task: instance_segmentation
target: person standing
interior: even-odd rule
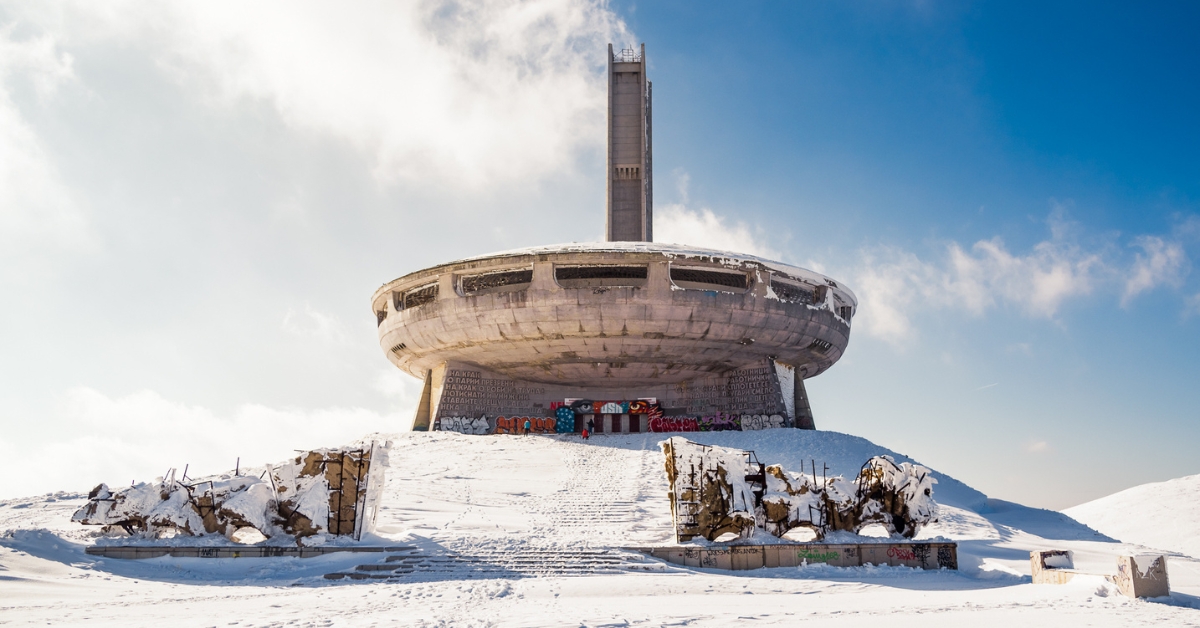
[[[594,432],[595,430],[595,426],[593,418],[589,418],[587,422],[587,428],[588,432]]]
[[[530,419],[526,418],[523,427],[524,427],[523,434],[527,436],[531,429],[531,423]]]

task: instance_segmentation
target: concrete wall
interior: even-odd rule
[[[642,552],[671,563],[692,567],[729,570],[739,570],[821,564],[844,567],[859,566],[867,564],[898,566],[926,569],[957,569],[957,547],[955,543],[889,543],[833,544],[812,543],[808,544],[740,545],[721,547],[680,547],[640,548]]]

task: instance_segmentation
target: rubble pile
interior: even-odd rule
[[[350,536],[358,540],[373,527],[386,464],[386,449],[374,443],[367,447],[351,449],[323,449],[306,452],[287,462],[253,470],[199,479],[177,478],[174,468],[162,478],[115,491],[102,483],[91,491],[88,502],[73,515],[72,520],[85,525],[102,525],[124,529],[128,534],[149,538],[169,538],[179,536],[223,535],[236,542],[252,543],[268,539],[296,540],[319,535]]]
[[[936,480],[926,467],[905,462],[897,463],[889,456],[877,456],[867,461],[853,480],[817,474],[815,462],[811,474],[790,472],[779,465],[764,466],[751,451],[703,445],[676,436],[661,443],[664,452],[677,542],[700,536],[713,542],[729,532],[745,539],[758,527],[779,538],[794,528],[809,528],[822,540],[830,531],[860,532],[866,525],[881,524],[890,534],[912,539],[922,526],[936,520],[939,510],[931,495]]]

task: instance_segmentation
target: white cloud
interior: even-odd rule
[[[780,259],[779,252],[762,242],[760,238],[756,237],[745,223],[729,221],[707,208],[692,210],[681,204],[669,204],[655,210],[654,240],[661,242],[683,244],[751,254],[772,259]]]
[[[1124,307],[1137,295],[1163,285],[1178,287],[1182,285],[1185,278],[1190,271],[1190,262],[1180,242],[1169,242],[1158,236],[1141,236],[1135,239],[1135,245],[1141,248],[1143,252],[1138,254],[1132,267],[1127,276],[1121,303]]]
[[[101,481],[117,485],[136,480],[152,480],[168,468],[190,466],[189,475],[194,477],[231,470],[240,456],[243,468],[281,461],[293,455],[295,450],[347,444],[375,431],[400,431],[408,413],[387,416],[364,408],[282,409],[247,403],[227,413],[170,401],[149,390],[114,399],[88,387],[70,390],[54,422],[54,435],[31,447],[0,440],[0,447],[10,468],[37,469],[36,473],[9,474],[0,485],[0,496],[13,497],[57,490],[85,491]]]
[[[0,269],[0,280],[15,281],[27,280],[50,263],[55,254],[90,246],[90,237],[83,213],[66,188],[44,146],[13,100],[10,83],[19,79],[28,81],[40,99],[50,99],[59,85],[72,79],[72,58],[57,50],[53,39],[47,36],[24,39],[14,38],[12,26],[0,29]]]
[[[896,344],[910,340],[915,333],[909,317],[912,310],[920,308],[953,308],[979,315],[1002,304],[1016,307],[1030,317],[1053,318],[1066,299],[1092,293],[1098,279],[1108,274],[1109,268],[1099,253],[1084,250],[1069,238],[1067,226],[1056,217],[1051,218],[1052,237],[1035,245],[1028,254],[1013,254],[999,237],[978,241],[967,250],[955,242],[947,244],[945,258],[937,262],[923,261],[913,253],[892,247],[864,249],[862,262],[853,283],[861,302],[857,322],[871,335]]]
[[[751,254],[771,259],[781,259],[780,253],[768,245],[743,222],[730,221],[707,208],[693,210],[688,207],[690,175],[683,170],[675,170],[675,175],[678,195],[682,202],[657,206],[654,212],[654,240],[659,242],[689,245]]]
[[[605,128],[605,57],[607,46],[631,39],[623,24],[603,2],[592,0],[443,0],[372,4],[370,10],[320,2],[295,2],[285,5],[230,2],[143,4],[63,2],[57,11],[36,7],[25,9],[24,19],[65,34],[72,44],[117,42],[143,48],[180,84],[216,107],[231,107],[246,103],[267,103],[288,125],[346,141],[371,156],[377,178],[455,187],[530,181],[569,170],[578,151],[602,148]]]

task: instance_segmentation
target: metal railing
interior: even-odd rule
[[[623,49],[614,54],[613,62],[633,63],[642,62],[642,55],[636,49],[626,48],[628,49]]]

